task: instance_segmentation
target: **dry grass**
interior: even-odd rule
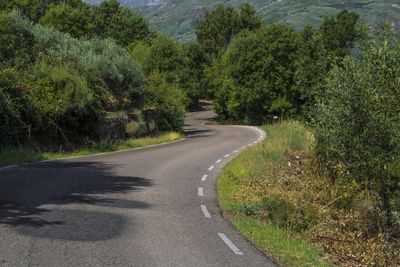
[[[241,231],[263,249],[270,252],[286,266],[324,266],[328,264],[324,259],[341,266],[400,266],[400,251],[395,242],[388,243],[371,222],[374,212],[371,208],[371,200],[365,192],[360,191],[356,183],[343,179],[337,179],[334,185],[327,177],[320,174],[313,152],[314,138],[301,124],[290,122],[263,127],[269,137],[260,145],[242,152],[224,171],[218,183],[220,205],[227,215],[231,217]],[[301,247],[297,249],[305,252],[295,257],[278,248],[283,245],[262,232],[270,234],[269,230],[272,226],[286,233],[288,237],[302,240],[308,244],[306,249]],[[315,252],[310,254],[311,243],[315,246]],[[288,245],[286,249],[290,249],[292,243],[287,240]]]

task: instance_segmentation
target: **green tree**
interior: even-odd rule
[[[46,12],[39,22],[44,25],[53,27],[59,31],[71,34],[71,36],[79,38],[79,37],[92,35],[92,33],[94,26],[91,21],[91,12],[90,8],[86,5],[82,5],[81,7],[73,7],[65,3],[59,4],[53,4],[49,6]]]
[[[263,27],[259,30],[255,32],[244,32],[237,37],[232,43],[223,59],[221,66],[225,66],[222,72],[227,82],[223,82],[220,90],[229,90],[225,92],[216,92],[216,98],[222,96],[229,101],[225,104],[226,113],[233,119],[237,121],[243,121],[247,123],[260,123],[270,119],[272,115],[286,116],[296,114],[300,100],[300,96],[296,86],[294,78],[295,68],[295,62],[298,54],[299,42],[298,36],[294,30],[284,25],[272,25],[267,27]],[[223,102],[218,99],[219,103]]]
[[[336,57],[342,58],[349,54],[354,45],[355,42],[359,36],[359,33],[357,29],[357,22],[359,18],[358,14],[354,12],[348,12],[347,10],[343,10],[334,17],[332,16],[325,18],[320,28],[320,34],[321,34],[325,49],[328,51],[331,56]]]
[[[247,4],[242,4],[239,9],[239,11],[232,6],[226,6],[221,4],[216,6],[211,12],[206,14],[205,18],[200,21],[196,33],[198,42],[203,46],[211,61],[217,57],[220,52],[227,49],[231,41],[237,34],[243,30],[250,30],[252,31],[258,29],[262,24],[261,19],[255,15],[255,9]]]
[[[301,98],[299,109],[302,109],[303,113],[308,113],[315,103],[315,96],[317,92],[317,87],[322,84],[329,70],[329,61],[327,57],[327,52],[322,41],[321,35],[311,26],[306,26],[300,34],[300,41],[299,54],[296,63],[296,69],[295,78]]]
[[[125,46],[129,45],[132,41],[145,39],[151,35],[151,31],[146,20],[131,10],[120,6],[119,2],[116,0],[108,0],[103,2],[97,7],[94,8],[94,16],[95,32],[97,36],[104,38],[110,37],[116,40],[118,44]]]
[[[183,49],[176,41],[168,37],[164,36],[159,36],[153,40],[150,47],[150,51],[149,56],[147,60],[145,69],[148,74],[154,72],[158,72],[165,73],[168,82],[179,82],[180,76],[181,71],[184,67],[185,62]]]
[[[0,10],[11,11],[14,9],[18,9],[25,16],[31,19],[32,20],[36,20],[39,15],[38,12],[39,12],[39,8],[44,0],[3,0],[5,1],[0,1]]]

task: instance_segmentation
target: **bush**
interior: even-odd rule
[[[86,79],[79,74],[74,68],[68,65],[61,65],[57,66],[51,65],[45,62],[42,62],[30,69],[23,81],[31,93],[31,102],[38,111],[37,116],[38,122],[32,125],[32,133],[38,138],[44,140],[46,137],[55,140],[61,140],[68,143],[69,141],[80,142],[86,137],[95,137],[97,132],[97,128],[102,116],[94,100],[92,91],[88,87]],[[73,138],[73,140],[68,139]]]
[[[19,20],[21,19],[17,16],[10,16],[0,12],[0,67],[5,64],[13,66],[21,67],[27,64],[32,63],[34,59],[32,55],[33,47],[35,40],[34,36],[27,27],[31,25],[28,22]]]
[[[0,137],[0,147],[12,146],[21,144],[28,140],[30,136],[30,125],[37,111],[31,104],[30,93],[19,86],[18,82],[19,78],[17,72],[12,69],[0,68]]]
[[[317,107],[313,117],[314,132],[317,141],[316,150],[323,167],[328,169],[332,176],[343,175],[355,180],[362,185],[379,200],[378,207],[384,214],[382,227],[388,235],[392,235],[392,214],[391,202],[400,185],[398,181],[400,156],[400,108],[399,104],[400,96],[400,86],[398,77],[400,77],[400,45],[386,42],[382,45],[372,45],[365,54],[365,58],[361,63],[348,58],[344,61],[341,66],[335,67],[328,78],[319,98]]]
[[[159,129],[161,131],[182,131],[184,123],[185,111],[185,97],[182,91],[175,85],[167,82],[165,74],[155,72],[150,75],[148,85],[145,87],[144,92],[147,107],[156,109],[158,117]]]

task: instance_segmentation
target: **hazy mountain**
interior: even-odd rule
[[[383,23],[388,22],[394,30],[400,29],[400,0],[252,0],[248,1],[234,0],[136,0],[121,0],[120,2],[125,6],[132,8],[149,20],[151,25],[157,30],[176,37],[181,40],[189,40],[195,38],[194,30],[198,20],[205,12],[209,10],[215,5],[221,3],[228,3],[236,6],[246,2],[254,6],[257,10],[257,14],[261,16],[269,23],[279,22],[289,24],[300,30],[306,24],[318,26],[324,16],[335,14],[340,10],[345,8],[357,12],[361,15],[361,20],[369,25],[372,31],[377,28]],[[90,2],[100,3],[103,0],[86,0]]]

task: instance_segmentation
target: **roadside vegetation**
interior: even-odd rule
[[[165,143],[179,140],[183,138],[182,134],[175,132],[167,132],[155,137],[132,138],[125,140],[107,140],[97,143],[93,143],[91,146],[68,152],[63,152],[61,148],[59,152],[41,152],[36,150],[25,148],[18,148],[4,149],[0,151],[0,167],[21,163],[29,163],[44,160],[58,159],[63,158],[84,156],[107,152],[111,152],[137,148]]]
[[[221,206],[240,230],[258,245],[286,265],[293,266],[327,265],[326,261],[343,266],[399,266],[399,197],[400,123],[399,108],[400,46],[396,37],[390,34],[389,27],[382,27],[382,32],[374,36],[358,21],[358,14],[344,10],[335,16],[326,17],[319,28],[305,27],[300,33],[286,25],[261,23],[250,7],[243,5],[239,9],[223,6],[216,7],[200,23],[197,31],[199,44],[203,47],[209,61],[204,64],[203,78],[209,97],[214,99],[215,108],[221,120],[237,123],[261,125],[276,122],[266,128],[269,135],[263,146],[247,151],[225,170],[219,184]],[[297,120],[299,124],[287,123],[286,120]],[[276,236],[286,236],[285,242]],[[222,27],[225,31],[216,31]]]
[[[267,132],[267,139],[261,144],[245,150],[226,167],[218,181],[219,204],[224,213],[244,235],[261,249],[271,254],[279,262],[286,266],[331,266],[335,264],[342,266],[399,266],[400,251],[393,239],[387,239],[383,230],[384,225],[374,198],[361,182],[353,180],[347,174],[337,175],[335,182],[326,173],[321,173],[319,156],[315,152],[316,141],[312,132],[298,122],[283,122],[262,127]]]
[[[161,36],[150,28],[145,20],[134,12],[121,6],[116,0],[106,1],[97,6],[87,4],[80,0],[60,1],[26,1],[14,0],[0,3],[0,150],[9,153],[15,150],[15,155],[19,155],[21,150],[34,155],[76,153],[72,151],[90,151],[94,145],[102,147],[106,144],[124,144],[132,141],[122,139],[150,136],[168,132],[182,133],[185,109],[197,101],[192,99],[192,95],[183,89],[184,71],[187,56],[182,46],[169,38]],[[127,124],[118,138],[103,132],[112,114],[129,114],[137,120]],[[146,44],[149,48],[149,57],[141,61],[132,51],[136,44]],[[145,114],[145,110],[153,110],[153,121],[149,122]],[[146,124],[152,124],[153,132],[146,129]],[[17,156],[9,161],[16,162]]]

